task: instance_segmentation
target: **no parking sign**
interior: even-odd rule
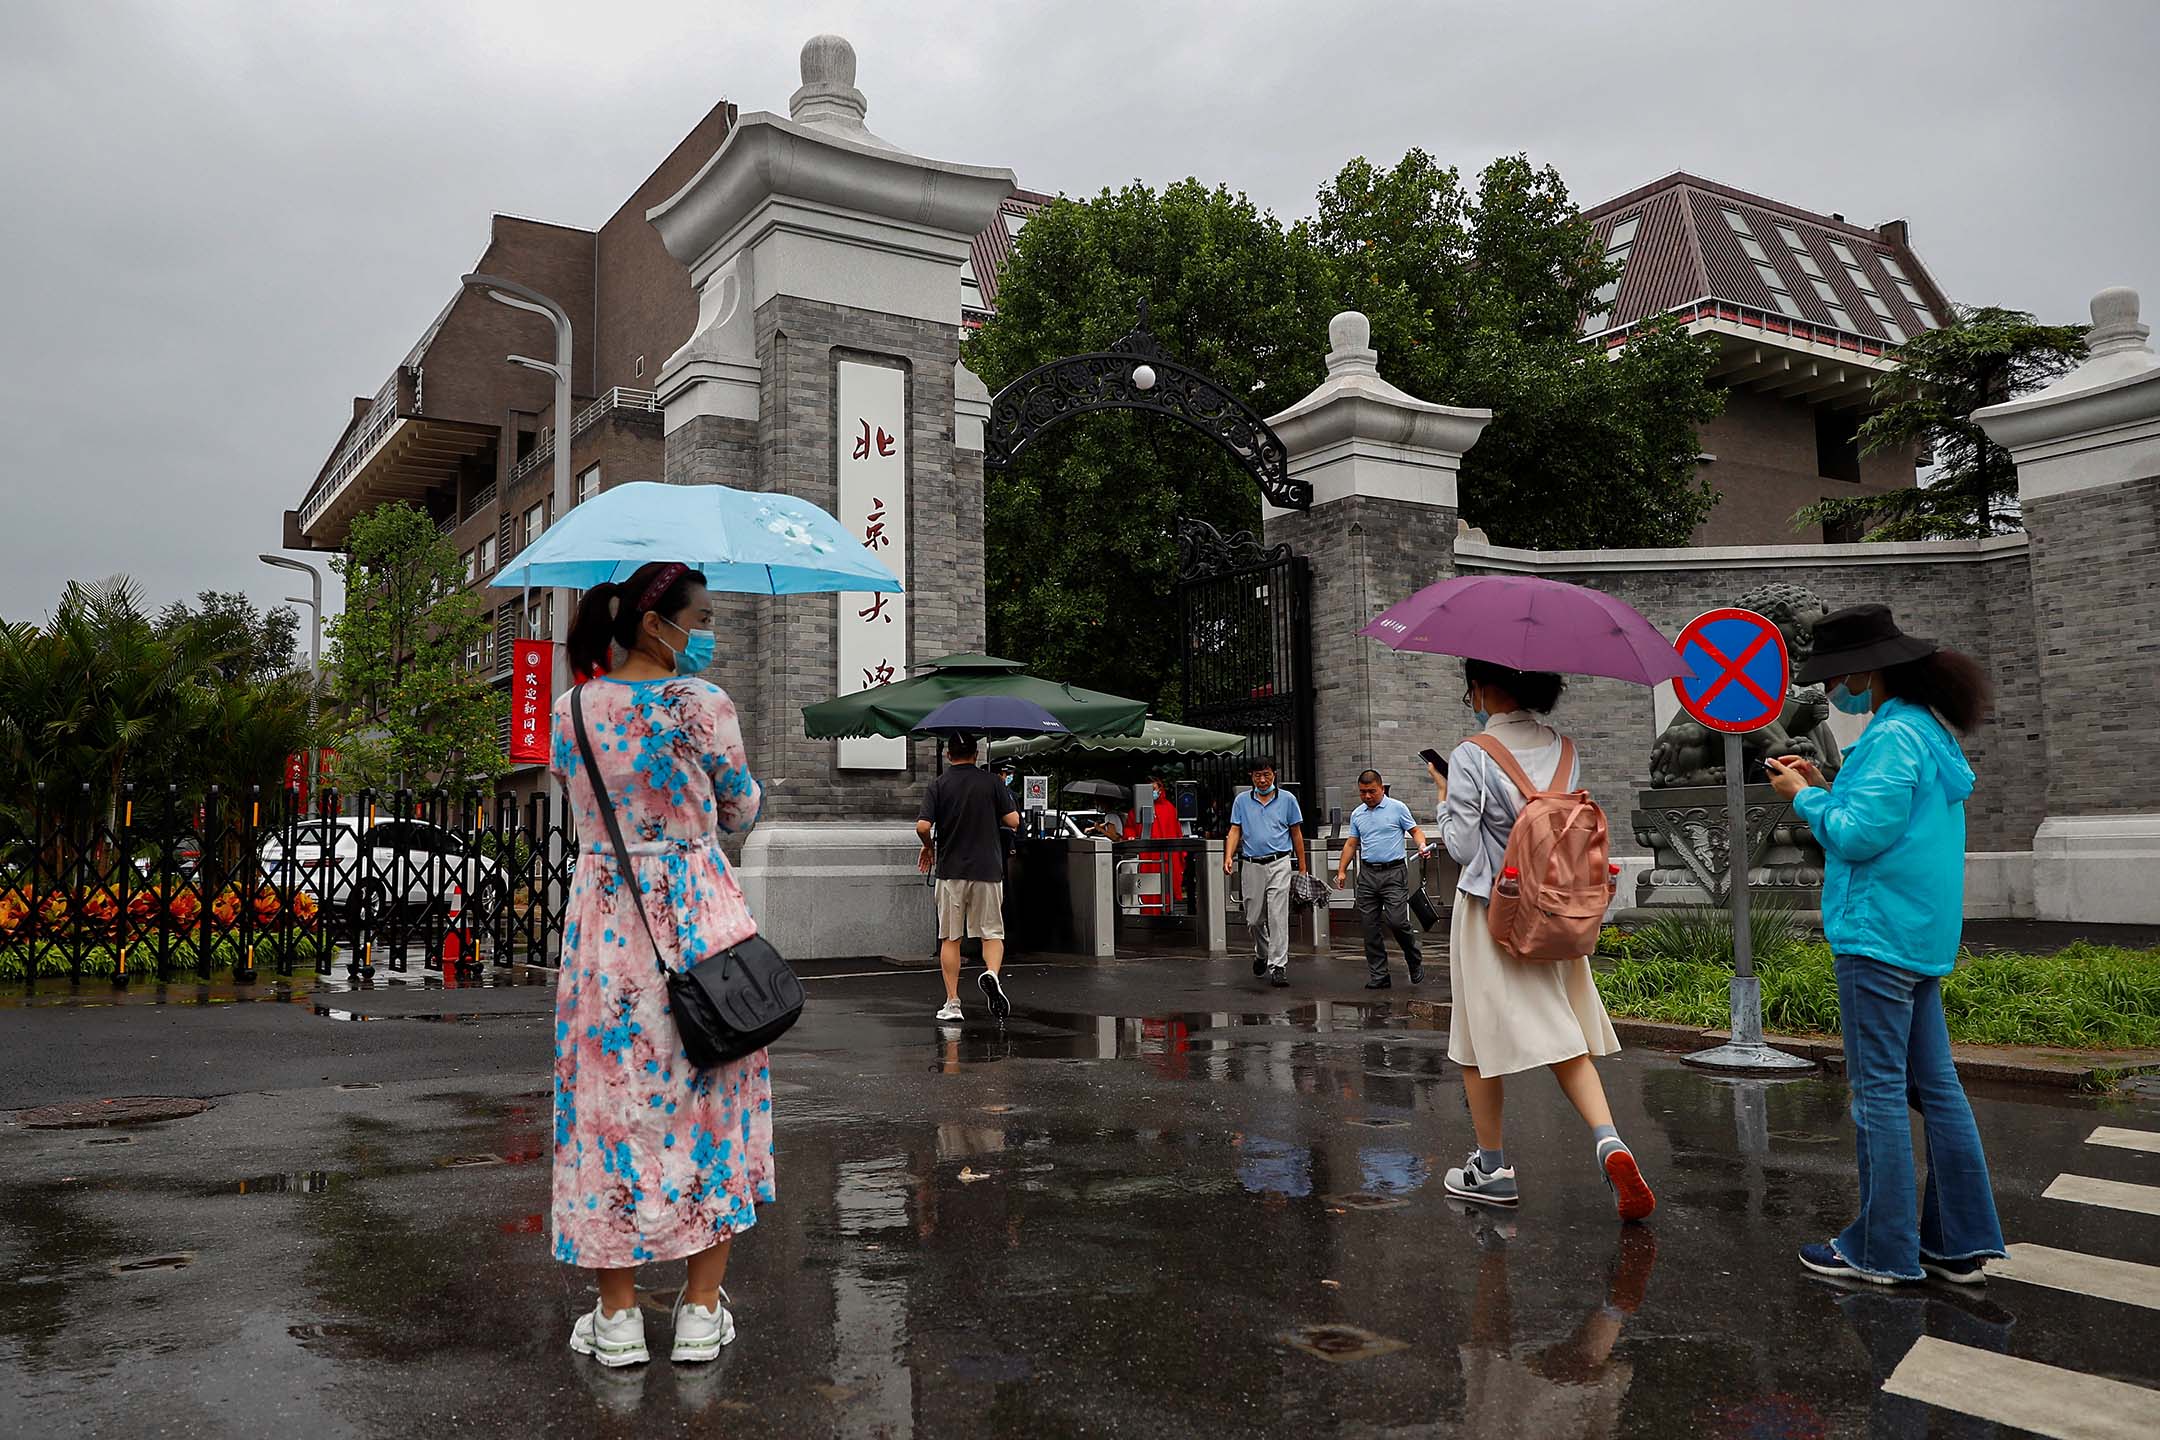
[[[1729,734],[1744,734],[1764,727],[1781,714],[1789,681],[1789,659],[1782,634],[1775,623],[1759,613],[1737,608],[1723,608],[1704,613],[1686,626],[1674,646],[1688,674],[1673,681],[1676,698],[1686,713],[1710,729]]]

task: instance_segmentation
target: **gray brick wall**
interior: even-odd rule
[[[2048,741],[2047,812],[2057,815],[2160,811],[2160,770],[2147,761],[2138,742],[2160,710],[2160,491],[2160,478],[2146,478],[2098,489],[2030,500],[2024,507],[2024,523],[2032,541],[2038,688]]]
[[[1349,793],[1359,770],[1372,765],[1397,784],[1416,775],[1416,751],[1439,741],[1435,719],[1451,723],[1460,713],[1459,667],[1439,657],[1400,653],[1355,633],[1388,605],[1448,575],[1457,516],[1454,509],[1355,495],[1266,521],[1267,543],[1285,542],[1310,560],[1316,743],[1320,764],[1314,800],[1331,784]]]
[[[839,438],[832,403],[836,364],[842,360],[892,365],[907,372],[909,482],[908,553],[902,575],[909,597],[910,662],[983,647],[987,630],[983,597],[982,468],[980,455],[953,447],[953,372],[959,342],[950,326],[779,296],[756,315],[757,348],[764,379],[760,418],[755,423],[707,418],[691,422],[669,437],[666,474],[671,483],[713,482],[792,493],[830,510],[835,504],[834,451]],[[908,772],[838,771],[836,744],[803,737],[800,708],[836,693],[837,600],[828,595],[727,601],[719,621],[721,659],[710,673],[738,702],[752,767],[761,777],[786,780],[769,794],[766,816],[791,820],[911,818],[934,764],[929,746],[916,744]]]
[[[1763,584],[1781,582],[1807,586],[1833,608],[1875,600],[1891,606],[1901,627],[1971,654],[1987,668],[1997,687],[1996,711],[1965,745],[1980,785],[1968,805],[1968,848],[1977,851],[2026,850],[2044,813],[2049,759],[2038,711],[2042,685],[2035,659],[2031,624],[2032,574],[2025,554],[2013,553],[1981,560],[1946,561],[1921,558],[1907,564],[1839,564],[1745,567],[1714,563],[1655,571],[1539,571],[1548,577],[1599,589],[1623,598],[1670,636],[1697,615]],[[1645,779],[1655,728],[1650,690],[1607,679],[1575,679],[1554,714],[1554,722],[1576,739],[1588,786],[1614,821],[1615,850],[1639,854],[1623,821]],[[1441,712],[1442,728],[1457,738],[1468,728],[1468,717],[1453,703]],[[1464,558],[1464,573],[1480,573],[1475,558]]]

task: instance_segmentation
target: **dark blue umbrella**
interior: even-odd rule
[[[1066,724],[1043,706],[1019,697],[995,694],[977,694],[956,698],[934,709],[912,728],[915,734],[993,736],[1065,736],[1071,734]]]

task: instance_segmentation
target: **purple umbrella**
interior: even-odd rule
[[[1481,659],[1520,670],[1606,676],[1649,686],[1688,674],[1669,641],[1641,614],[1613,596],[1579,586],[1535,577],[1508,575],[1471,575],[1439,582],[1388,608],[1359,632],[1397,649]]]

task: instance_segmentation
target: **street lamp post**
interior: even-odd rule
[[[482,273],[463,275],[462,284],[482,291],[491,301],[548,318],[554,327],[556,350],[553,364],[517,354],[507,357],[510,363],[549,374],[553,382],[554,436],[552,520],[563,518],[571,504],[571,482],[573,329],[571,319],[561,305],[548,296],[521,283]],[[569,630],[568,590],[550,586],[550,639],[559,641]],[[562,694],[570,678],[563,645],[553,644],[553,693]],[[559,823],[566,806],[561,783],[550,773],[547,780],[550,808]],[[530,606],[521,604],[520,630],[531,631]],[[562,903],[554,881],[549,882],[551,907]]]
[[[309,719],[309,743],[307,753],[307,794],[313,800],[318,784],[318,748],[315,743],[322,675],[321,639],[322,635],[322,576],[318,567],[282,556],[264,553],[257,557],[268,566],[305,573],[310,578],[310,595],[306,598],[295,596],[287,597],[289,603],[306,604],[311,611]]]

